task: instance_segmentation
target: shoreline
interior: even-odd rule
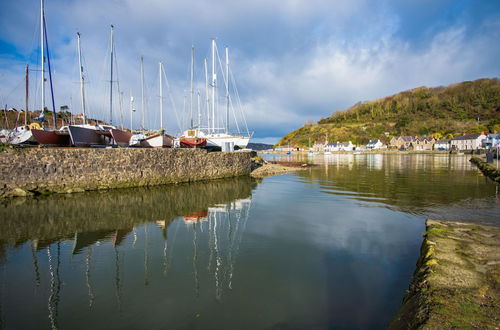
[[[423,242],[421,246],[421,252],[413,278],[399,311],[389,325],[389,329],[415,329],[419,328],[430,329],[471,328],[497,328],[500,321],[500,290],[499,286],[500,278],[500,257],[497,253],[500,249],[500,227],[450,221],[442,221],[427,219]]]

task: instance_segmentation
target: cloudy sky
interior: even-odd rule
[[[184,109],[189,108],[189,74],[191,45],[195,47],[196,87],[205,97],[203,59],[210,56],[210,39],[216,37],[221,57],[225,45],[229,46],[232,70],[250,130],[255,131],[255,142],[275,142],[286,133],[301,126],[309,119],[317,120],[357,102],[381,97],[419,86],[435,86],[479,78],[500,76],[500,0],[392,0],[380,1],[358,0],[137,0],[45,0],[48,39],[53,69],[56,107],[69,104],[75,114],[81,112],[76,44],[76,31],[81,33],[90,115],[109,121],[109,26],[114,23],[118,76],[120,89],[124,94],[122,107],[126,127],[130,124],[129,108],[130,92],[135,96],[134,126],[138,126],[141,106],[140,57],[144,56],[148,119],[145,124],[152,129],[159,126],[158,62],[163,61],[170,89],[164,88],[165,119],[168,130],[176,131],[186,116]],[[39,0],[1,0],[0,5],[0,102],[14,108],[24,108],[24,72],[26,63],[30,64],[31,108],[40,108]],[[113,123],[120,123],[118,114]],[[120,106],[115,103],[115,115]],[[219,74],[219,83],[222,88],[222,79]],[[170,93],[176,110],[170,101]]]

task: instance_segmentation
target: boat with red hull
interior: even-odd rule
[[[111,134],[112,137],[116,144],[122,147],[128,147],[130,144],[130,140],[132,136],[131,132],[126,130],[114,129],[114,128],[110,130]]]
[[[65,146],[71,146],[71,140],[68,131],[60,130],[50,130],[33,129],[31,132],[34,138],[38,143],[42,145]]]
[[[181,137],[180,140],[180,146],[184,148],[198,148],[205,147],[207,144],[207,139],[205,138],[196,137],[192,138],[188,137]]]

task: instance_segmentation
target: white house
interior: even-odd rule
[[[384,146],[382,142],[378,139],[376,140],[370,140],[368,144],[366,145],[366,149],[371,150],[380,149]]]
[[[500,148],[500,133],[496,133],[494,134],[490,134],[483,140],[483,144],[484,148],[489,149],[496,148]]]
[[[340,150],[345,151],[353,151],[355,149],[355,145],[353,145],[351,141],[349,141],[347,142],[341,143]]]
[[[437,140],[434,145],[434,150],[450,150],[450,144],[451,140],[449,139],[439,139],[441,140]]]
[[[483,143],[481,142],[487,137],[483,134],[466,134],[468,135],[463,135],[455,136],[451,141],[451,149],[464,150],[475,150],[483,147]]]

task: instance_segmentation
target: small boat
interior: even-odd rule
[[[35,141],[42,145],[61,146],[71,146],[71,141],[67,125],[58,130],[31,129]]]
[[[78,147],[88,147],[98,145],[112,145],[112,138],[110,130],[116,128],[108,125],[68,125],[69,132],[71,139],[72,144]]]
[[[202,137],[199,137],[197,133],[198,133],[196,129],[192,129],[184,132],[184,134],[179,138],[180,146],[180,147],[187,148],[196,148],[205,147],[207,144],[207,139]]]
[[[173,147],[174,142],[174,138],[171,136],[163,133],[159,133],[151,135],[147,135],[143,133],[136,133],[131,136],[130,142],[130,147],[157,148],[169,148]]]
[[[10,132],[8,139],[7,137],[7,142],[11,144],[17,144],[15,145],[24,144],[36,144],[36,140],[34,138],[29,126],[19,126],[14,129],[14,130]]]
[[[115,142],[118,146],[125,147],[129,147],[132,136],[132,134],[130,131],[117,129],[113,127],[110,131],[112,137]]]

